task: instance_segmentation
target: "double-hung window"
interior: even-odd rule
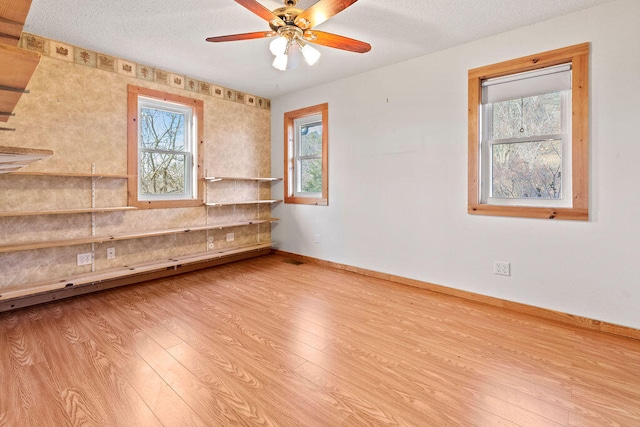
[[[482,81],[481,136],[481,176],[482,188],[481,201],[488,204],[501,205],[571,207],[571,68],[570,63]]]
[[[315,106],[285,113],[285,188],[287,193],[285,197],[285,203],[290,203],[328,205],[327,146],[328,137],[327,132],[327,116],[328,108],[327,103]]]
[[[469,71],[469,213],[478,214],[588,220],[588,43],[476,69]]]
[[[172,207],[201,205],[199,189],[199,131],[201,127],[202,101],[131,86],[129,90],[129,172],[137,178],[129,182],[130,204],[139,207]]]

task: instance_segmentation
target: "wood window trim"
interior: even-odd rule
[[[203,132],[204,126],[203,113],[204,101],[170,93],[132,85],[128,85],[128,98],[127,137],[128,149],[127,153],[128,175],[128,205],[142,209],[194,207],[203,205],[203,187],[201,183],[204,177],[203,172]],[[138,174],[139,170],[138,157],[138,96],[143,96],[160,100],[182,104],[191,107],[196,118],[197,130],[196,139],[197,143],[196,170],[196,190],[197,198],[181,200],[138,200]]]
[[[284,184],[285,193],[284,202],[290,204],[303,204],[328,206],[328,103],[324,103],[288,112],[284,114]],[[299,118],[310,116],[316,114],[321,114],[322,118],[322,191],[320,197],[302,197],[294,195],[293,186],[294,182],[292,174],[293,172],[294,147],[293,149],[295,128],[294,121]]]
[[[589,88],[589,63],[590,43],[575,45],[469,70],[468,77],[468,214],[574,220],[588,221],[588,174]],[[479,150],[479,129],[480,108],[482,97],[482,80],[558,65],[571,62],[572,67],[572,207],[564,208],[489,205],[480,203]]]

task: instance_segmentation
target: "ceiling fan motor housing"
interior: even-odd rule
[[[294,22],[296,18],[303,10],[292,7],[283,7],[274,10],[273,13],[277,16],[284,21],[287,26],[298,26]],[[269,24],[272,30],[277,31],[281,26],[276,25],[271,21]]]

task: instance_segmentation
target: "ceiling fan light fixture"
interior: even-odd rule
[[[287,48],[288,43],[288,39],[287,38],[282,36],[277,36],[270,44],[270,50],[273,55],[277,56],[284,55]]]
[[[288,61],[288,57],[287,54],[284,54],[276,56],[272,64],[273,67],[281,71],[285,71],[287,66]]]
[[[318,50],[306,43],[299,39],[295,39],[300,48],[303,56],[308,65],[312,66],[320,59],[321,54]]]
[[[239,4],[269,23],[270,31],[262,31],[205,38],[209,42],[224,42],[242,40],[260,39],[276,36],[270,43],[269,48],[274,56],[273,67],[284,71],[288,66],[291,70],[297,67],[299,60],[298,52],[294,49],[292,58],[288,57],[290,46],[295,44],[309,66],[314,65],[322,54],[312,46],[307,46],[306,41],[323,46],[352,52],[365,53],[370,51],[371,47],[368,43],[335,34],[314,30],[315,26],[319,25],[356,2],[358,0],[315,0],[313,5],[304,10],[296,8],[297,0],[284,0],[284,6],[270,11],[257,0],[234,0]]]

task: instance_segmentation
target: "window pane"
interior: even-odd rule
[[[313,123],[300,126],[300,156],[321,156],[322,144],[322,123]]]
[[[322,161],[321,157],[316,159],[305,159],[299,160],[299,173],[298,192],[311,193],[318,193],[322,192]]]
[[[492,160],[492,184],[491,197],[513,199],[522,198],[561,199],[562,171],[562,140],[544,140],[529,142],[493,144],[491,156]]]
[[[182,194],[186,193],[185,182],[185,173],[186,155],[141,152],[140,170],[141,190],[143,194]]]
[[[150,108],[141,108],[141,130],[140,143],[142,148],[182,151],[185,151],[185,141],[184,126],[185,116],[183,114]]]
[[[501,139],[517,137],[526,137],[534,135],[549,135],[562,133],[561,92],[547,94],[493,103],[492,132],[492,139]]]

